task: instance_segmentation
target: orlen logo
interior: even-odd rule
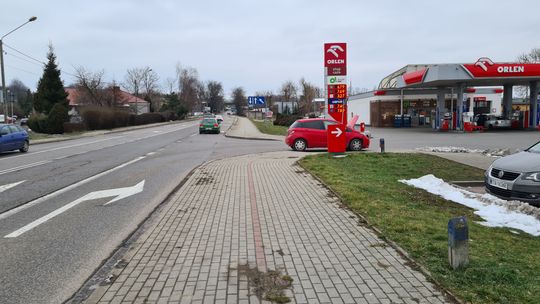
[[[337,45],[331,45],[327,50],[326,52],[329,53],[333,54],[336,58],[339,58],[340,53],[344,53],[344,49],[341,46]],[[343,59],[328,59],[327,62],[329,64],[345,64],[345,60]],[[339,54],[338,52],[339,50]]]
[[[526,70],[524,66],[520,66],[512,65],[513,66],[498,65],[496,68],[497,72],[502,74],[503,73],[522,73]],[[483,57],[479,59],[478,59],[475,65],[481,68],[486,72],[487,72],[489,67],[493,66],[495,64],[489,58]]]
[[[478,66],[483,69],[483,70],[487,72],[488,68],[488,66],[486,65],[493,66],[494,62],[493,64],[492,60],[486,57],[481,57],[483,58],[479,58],[475,64],[475,66]]]

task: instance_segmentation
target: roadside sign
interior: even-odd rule
[[[344,124],[336,124],[332,125],[329,125],[327,130],[328,146],[328,153],[344,153],[346,149],[346,130]]]
[[[265,112],[265,114],[266,118],[272,118],[273,116],[273,112],[269,110]]]
[[[328,139],[328,153],[341,153],[345,152],[346,141],[345,138],[345,127],[347,124],[347,87],[346,64],[346,59],[347,47],[346,43],[324,43],[324,51],[325,83],[327,94],[326,98],[327,114],[340,124],[329,126],[327,135]]]
[[[347,98],[347,85],[345,84],[337,84],[332,85],[328,85],[327,87],[327,91],[328,95],[327,98],[332,99],[332,98],[345,99]]]
[[[248,105],[265,105],[265,97],[263,96],[249,96],[248,99]]]
[[[325,43],[324,46],[324,66],[329,68],[336,67],[346,67],[346,43]]]
[[[347,77],[344,75],[339,75],[335,76],[327,76],[326,79],[326,84],[329,85],[347,84]]]
[[[335,67],[328,67],[327,70],[327,74],[328,76],[341,75],[346,75],[346,66],[339,66]]]

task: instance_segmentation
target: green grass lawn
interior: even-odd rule
[[[256,126],[259,130],[260,132],[273,135],[279,135],[286,136],[287,134],[288,127],[283,126],[275,125],[270,121],[251,120]]]
[[[424,266],[440,284],[462,299],[474,303],[540,303],[540,237],[534,237],[522,232],[517,234],[503,228],[489,228],[476,223],[482,220],[471,209],[398,182],[399,179],[417,178],[427,174],[432,174],[447,181],[470,180],[483,180],[483,171],[478,169],[429,155],[419,154],[396,154],[354,153],[343,159],[328,158],[327,154],[311,155],[299,161],[302,166],[321,179],[341,196],[345,204],[366,218],[368,222],[382,231],[384,237],[392,240],[407,251],[414,260]],[[470,265],[465,269],[454,271],[448,266],[447,237],[447,225],[449,218],[464,215],[469,219],[470,253]]]

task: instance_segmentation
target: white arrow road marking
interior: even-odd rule
[[[338,137],[343,133],[340,128],[336,128],[336,130],[330,132],[333,134],[337,134],[336,137]]]
[[[130,161],[120,165],[88,178],[46,195],[36,199],[18,207],[12,209],[4,213],[0,214],[0,220],[4,219],[22,211],[33,206],[43,202],[60,194],[70,191],[75,188],[81,185],[89,182],[99,178],[110,173],[137,162],[145,158],[147,156],[142,156],[134,159]]]
[[[22,181],[9,184],[3,185],[0,186],[0,193],[1,193],[20,184],[26,181],[24,180]]]
[[[92,200],[109,197],[116,197],[103,205],[104,206],[130,196],[134,195],[143,191],[145,180],[144,180],[139,183],[131,187],[120,188],[98,191],[92,192],[50,213],[40,218],[17,230],[5,236],[5,238],[15,238],[32,229],[40,225],[57,216],[81,203],[85,201]]]

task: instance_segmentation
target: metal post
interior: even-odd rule
[[[4,116],[5,118],[6,114],[6,100],[7,90],[5,82],[4,62],[3,57],[3,42],[0,38],[0,64],[2,83],[2,101],[1,99],[2,104],[2,108]]]
[[[456,127],[453,124],[454,119],[454,115],[455,115],[453,111],[454,107],[454,89],[455,88],[451,87],[451,105],[450,112],[451,116],[450,127],[451,125],[450,129],[454,129]],[[456,121],[457,123],[457,120]]]
[[[3,39],[7,36],[14,32],[28,23],[34,21],[38,18],[34,16],[32,17],[31,17],[24,23],[0,37],[0,66],[2,82],[2,99],[4,115],[8,114],[7,113],[7,103],[6,105],[7,97],[7,90],[5,82],[4,64],[3,55]]]
[[[401,89],[400,92],[400,114],[402,117],[403,120],[403,114],[404,116],[403,109],[403,103],[404,101],[403,98],[404,100],[403,95],[403,89]]]

